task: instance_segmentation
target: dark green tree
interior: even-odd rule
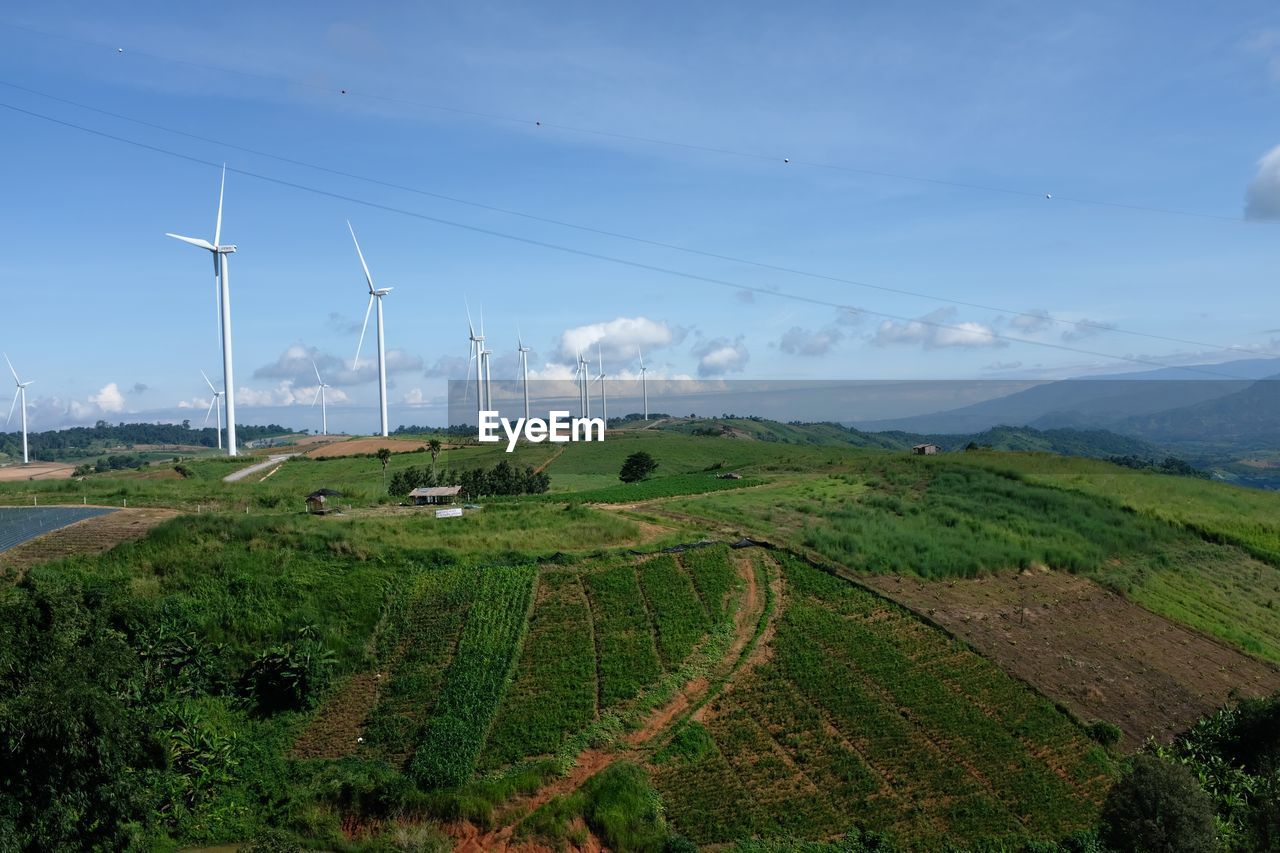
[[[1196,778],[1187,767],[1144,753],[1134,756],[1124,776],[1112,789],[1103,806],[1101,817],[1101,838],[1111,849],[1148,853],[1203,853],[1220,849],[1213,805]]]
[[[391,451],[385,447],[381,447],[376,452],[376,457],[381,463],[384,482],[385,483],[386,469],[391,456]]]
[[[442,442],[437,438],[432,438],[427,443],[427,448],[430,453],[432,460],[432,472],[435,473],[436,469],[436,464],[438,457],[442,450],[443,446]]]
[[[624,462],[620,471],[619,478],[623,483],[631,483],[638,482],[647,478],[656,470],[658,464],[650,454],[644,451],[639,451],[628,456]]]

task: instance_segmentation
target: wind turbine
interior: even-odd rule
[[[236,252],[236,246],[220,244],[226,168],[224,164],[222,175],[214,239],[212,243],[205,240],[166,232],[167,236],[211,252],[213,259],[217,290],[220,319],[219,327],[223,358],[224,380],[224,394],[226,398],[227,434],[227,448],[229,457],[238,455],[235,428],[235,408],[229,282],[227,255]]]
[[[327,417],[326,398],[325,391],[330,386],[323,382],[313,358],[312,358],[313,369],[317,378],[318,386],[317,394],[311,406],[315,405],[317,399],[319,400],[322,412],[322,435],[327,435]]]
[[[465,303],[469,329],[470,352],[467,373],[470,372],[471,363],[474,359],[476,367],[477,405],[478,425],[479,423],[480,413],[487,410],[484,382],[485,350],[484,346],[485,338],[483,331],[483,313],[481,317],[481,333],[477,335],[469,310],[469,305]]]
[[[382,298],[394,288],[375,288],[372,278],[349,220],[348,226],[365,275],[369,290],[369,300],[352,370],[358,370],[358,359],[367,327],[370,313],[376,300],[377,306],[377,338],[381,436],[388,436],[388,425],[384,328]]]
[[[578,374],[580,385],[580,409],[584,418],[590,418],[589,372],[589,364],[580,351],[578,354]]]
[[[15,407],[21,402],[21,421],[23,464],[29,464],[27,414],[26,389],[35,380],[29,380],[24,383],[20,379],[6,353],[5,359],[14,378],[16,385],[15,395],[6,422],[6,427],[11,419]]]
[[[602,353],[598,345],[598,354],[599,372],[598,379],[600,383],[602,412],[602,417],[607,429],[607,405],[606,382],[606,375],[603,368]]]
[[[524,416],[527,423],[530,415],[529,394],[528,361],[528,355],[530,348],[523,346],[522,336],[518,326],[518,353],[521,361],[523,390]]]
[[[213,395],[210,405],[203,423],[207,425],[209,417],[216,407],[217,411],[217,449],[222,450],[222,411],[221,400],[225,392],[217,390],[212,383],[207,375],[202,370],[201,374]]]
[[[648,421],[649,417],[646,376],[647,370],[643,361],[642,351],[637,347],[637,351],[640,363],[640,380],[642,388],[644,421]]]

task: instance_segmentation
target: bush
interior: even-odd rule
[[[305,627],[300,629],[295,640],[272,647],[260,653],[242,676],[240,682],[241,693],[254,700],[261,714],[270,714],[278,711],[307,709],[313,706],[327,683],[336,657],[316,639],[314,628]]]
[[[623,483],[631,483],[638,482],[647,478],[656,470],[658,464],[648,452],[640,451],[627,456],[621,468],[619,478]]]
[[[1212,803],[1188,768],[1148,754],[1140,754],[1134,757],[1126,774],[1113,788],[1106,799],[1101,813],[1102,839],[1112,849],[1130,851],[1167,851],[1171,853],[1201,853],[1220,849]]]
[[[1102,719],[1091,723],[1085,728],[1091,738],[1104,747],[1109,749],[1119,743],[1123,737],[1123,731],[1117,726]]]

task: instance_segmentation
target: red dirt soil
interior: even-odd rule
[[[17,464],[0,467],[0,482],[6,482],[36,480],[68,479],[72,476],[75,466],[63,463],[47,462],[34,462],[26,465]]]
[[[426,443],[420,439],[377,438],[360,438],[323,444],[306,451],[303,455],[313,459],[330,458],[376,453],[380,449],[385,447],[393,453],[413,452],[422,450]]]
[[[1248,696],[1266,695],[1280,689],[1280,669],[1156,614],[1082,577],[1041,568],[1016,574],[952,581],[925,581],[916,578],[860,576],[859,581],[924,616],[964,640],[1008,672],[1064,706],[1082,721],[1104,720],[1122,728],[1125,749],[1137,748],[1148,736],[1167,742],[1200,718],[1227,703],[1233,690]]]

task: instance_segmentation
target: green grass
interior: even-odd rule
[[[857,827],[888,832],[911,844],[968,843],[986,839],[1054,839],[1091,824],[1111,776],[1106,755],[1052,705],[975,654],[884,601],[788,557],[782,562],[792,592],[773,639],[774,657],[714,702],[709,722],[683,733],[660,755],[656,779],[674,827],[700,843],[723,843],[750,836],[822,839]]]
[[[514,667],[526,627],[535,573],[533,567],[493,567],[478,569],[473,581],[477,587],[456,652],[447,671],[435,708],[426,724],[408,772],[424,788],[453,787],[470,780]]]
[[[590,611],[576,570],[546,569],[540,574],[538,595],[515,678],[502,703],[480,764],[482,770],[495,770],[531,756],[555,754],[569,735],[582,729],[594,719],[596,710],[596,663]]]
[[[636,569],[629,560],[601,570],[583,574],[583,581],[591,606],[597,650],[600,707],[604,708],[636,696],[645,685],[657,679],[661,669],[650,622],[637,580]]]
[[[729,617],[732,611],[731,599],[733,591],[742,584],[730,561],[729,549],[723,545],[686,550],[677,557],[694,584],[712,621],[718,622]]]
[[[665,668],[669,670],[678,666],[692,651],[697,642],[709,628],[708,616],[690,579],[671,555],[661,555],[644,561],[637,568],[641,589],[654,623],[658,651]]]
[[[541,500],[563,502],[567,499],[583,503],[627,503],[675,496],[707,493],[759,485],[763,481],[757,478],[744,478],[740,480],[722,479],[711,473],[688,473],[650,479],[635,483],[616,483],[610,486],[575,491],[567,495],[562,492],[555,492],[541,496]]]

